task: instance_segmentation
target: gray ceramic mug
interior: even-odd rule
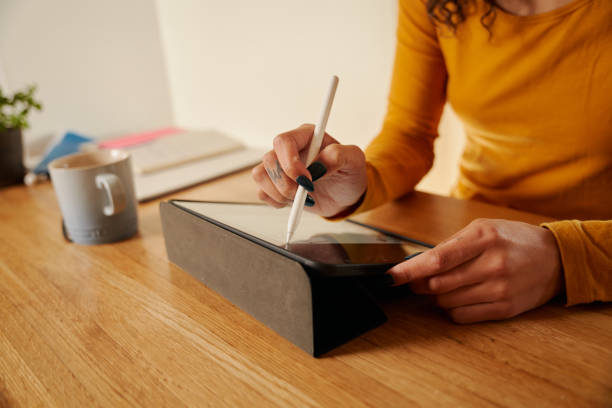
[[[52,161],[49,165],[50,175],[64,220],[65,233],[68,239],[80,244],[98,244],[119,241],[133,236],[138,231],[137,206],[134,190],[132,171],[129,154],[118,150],[102,150],[98,151],[72,154]]]

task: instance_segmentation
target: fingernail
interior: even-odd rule
[[[296,180],[297,183],[304,188],[309,192],[313,192],[314,191],[314,187],[312,183],[306,176],[302,175],[300,175]]]
[[[413,258],[423,253],[424,252],[418,252],[411,254],[405,257],[405,260],[408,260]]]
[[[315,202],[313,198],[309,195],[307,195],[305,202],[305,206],[309,207],[313,207],[315,204]]]
[[[314,162],[307,168],[310,173],[312,177],[313,182],[317,180],[323,176],[326,172],[327,170],[325,166],[320,162]]]

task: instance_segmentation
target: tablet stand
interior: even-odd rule
[[[385,322],[386,317],[357,278],[329,278],[317,277],[312,271],[297,262],[215,225],[182,209],[171,203],[161,202],[160,209],[164,237],[169,260],[185,270],[197,279],[311,355],[318,356]]]

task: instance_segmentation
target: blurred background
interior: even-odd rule
[[[233,1],[205,0],[132,0],[128,1],[56,0],[49,2],[33,0],[0,0],[0,85],[10,91],[32,83],[38,84],[38,98],[44,103],[44,110],[31,116],[32,127],[25,132],[26,148],[34,149],[37,143],[70,129],[92,137],[104,137],[174,125],[194,129],[218,129],[252,146],[269,147],[276,134],[317,119],[330,76],[335,73],[341,79],[327,130],[342,143],[359,145],[363,149],[380,129],[385,112],[394,52],[397,11],[396,0],[311,0],[307,2],[288,0]],[[436,160],[432,172],[419,184],[418,189],[447,195],[457,176],[457,162],[464,145],[463,129],[448,106],[440,125],[441,136],[436,143]]]

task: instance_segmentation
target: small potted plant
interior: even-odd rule
[[[32,109],[41,110],[43,105],[34,99],[34,94],[37,87],[33,85],[28,87],[23,91],[19,91],[11,95],[5,95],[0,86],[0,187],[21,183],[24,175],[22,135],[22,129],[29,128],[28,115]]]

